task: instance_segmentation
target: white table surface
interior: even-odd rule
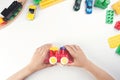
[[[43,44],[48,43],[52,43],[56,45],[57,46],[62,46],[66,44],[76,44],[80,45],[83,50],[88,58],[97,65],[106,71],[110,74],[116,79],[114,80],[119,80],[120,78],[120,56],[116,54],[115,53],[115,49],[111,49],[108,44],[107,39],[112,36],[116,35],[120,33],[120,31],[115,30],[114,27],[116,21],[120,20],[120,16],[115,15],[113,24],[105,24],[105,22],[106,10],[104,10],[97,8],[93,7],[93,13],[89,15],[88,16],[85,12],[85,0],[82,1],[81,10],[77,11],[79,12],[74,12],[73,9],[74,0],[67,0],[63,2],[48,8],[41,10],[38,8],[36,12],[36,17],[34,21],[29,21],[26,19],[26,15],[28,11],[28,5],[32,4],[32,0],[29,0],[25,6],[21,15],[11,24],[5,28],[1,30],[0,31],[0,80],[4,80],[11,75],[21,69],[30,62],[31,58],[37,47],[41,46]],[[89,73],[83,69],[79,68],[63,66],[59,66],[59,65],[54,67],[45,69],[41,71],[39,71],[30,76],[27,80],[81,80],[95,80],[95,78]],[[4,8],[9,6],[13,1],[14,0],[3,0],[1,1],[0,2],[0,10],[1,12]],[[111,0],[111,3],[107,9],[111,9],[111,5],[118,0]]]

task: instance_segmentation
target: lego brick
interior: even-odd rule
[[[80,8],[82,0],[75,0],[75,3],[73,7],[74,11],[78,11]]]
[[[63,1],[65,0],[44,0],[39,3],[41,4],[39,4],[41,9],[43,9],[53,5]]]
[[[39,4],[41,0],[33,0],[33,2],[35,5],[39,5]]]
[[[109,38],[108,41],[110,48],[117,48],[115,47],[119,46],[120,42],[120,34]]]
[[[116,2],[116,3],[112,5],[112,7],[116,14],[119,15],[120,13],[120,1]]]
[[[114,19],[114,11],[112,10],[107,10],[106,13],[106,23],[108,24],[112,24]]]
[[[95,0],[94,6],[102,9],[106,9],[110,3],[110,0]]]
[[[120,30],[120,21],[117,21],[114,27],[115,29]]]
[[[119,55],[120,55],[120,45],[119,45],[116,50],[115,52]]]
[[[0,25],[4,23],[5,22],[1,16],[0,19]]]

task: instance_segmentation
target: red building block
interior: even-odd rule
[[[114,27],[115,29],[120,30],[120,21],[117,21]]]

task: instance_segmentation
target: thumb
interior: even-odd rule
[[[46,63],[46,67],[51,67],[55,65],[47,64]]]
[[[74,66],[74,63],[67,63],[69,64],[65,64],[68,66]]]

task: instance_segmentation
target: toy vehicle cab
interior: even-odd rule
[[[86,12],[87,14],[91,14],[92,12],[92,10],[93,0],[87,0],[85,1],[86,5]]]
[[[74,5],[73,8],[76,12],[77,11],[80,9],[81,1],[83,0],[76,0]]]
[[[30,4],[29,9],[27,16],[28,21],[29,20],[33,20],[35,16],[36,6],[32,5],[31,6]]]

